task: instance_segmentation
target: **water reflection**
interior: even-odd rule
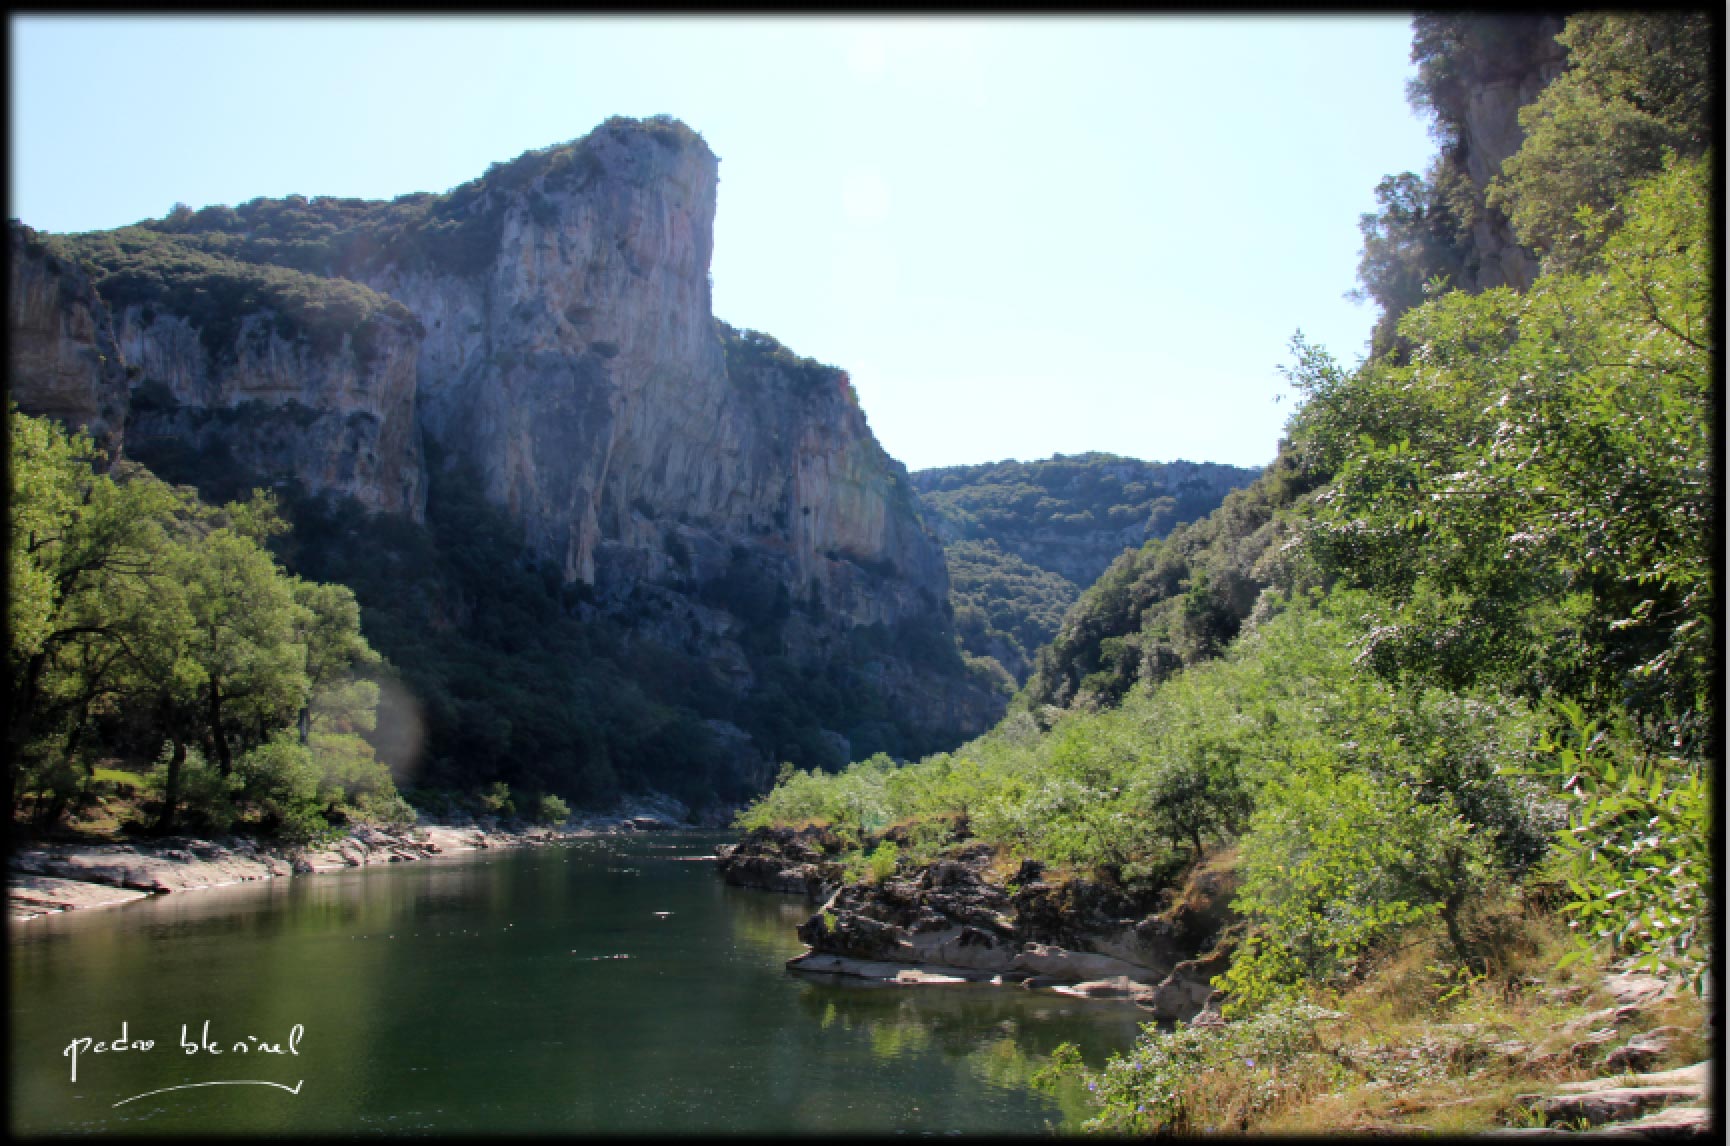
[[[28,1134],[91,1131],[278,1133],[395,1132],[619,1133],[972,1131],[1025,1133],[1086,1116],[1078,1096],[1029,1092],[1025,1082],[1058,1042],[1075,1041],[1093,1063],[1134,1038],[1136,1010],[979,986],[849,987],[790,974],[783,963],[802,949],[792,931],[813,909],[804,899],[723,886],[708,864],[677,861],[712,852],[717,836],[664,836],[446,859],[153,899],[126,907],[37,920],[12,930],[12,1130]],[[172,1047],[184,1022],[196,1033],[205,1018],[227,1037],[283,1037],[294,1022],[306,1025],[304,1054],[290,1062],[189,1057]],[[113,1037],[122,1020],[164,1049],[96,1061],[72,1084],[60,1050],[73,1036]],[[178,1091],[113,1109],[115,1100],[159,1087],[224,1077],[306,1080],[301,1097],[255,1086]]]

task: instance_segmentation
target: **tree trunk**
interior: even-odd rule
[[[46,654],[39,652],[28,661],[21,680],[8,679],[6,722],[7,726],[9,805],[15,815],[25,792],[23,784],[23,753],[33,731],[40,677],[47,660]]]
[[[171,833],[175,828],[183,766],[186,755],[186,744],[178,734],[172,738],[172,750],[165,787],[165,800],[163,809],[156,826],[156,832],[165,835]]]
[[[219,773],[224,779],[231,774],[233,766],[232,753],[222,723],[222,696],[220,682],[213,677],[210,682],[208,692],[207,716],[212,744]]]

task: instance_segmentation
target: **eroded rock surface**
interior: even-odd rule
[[[796,932],[811,950],[787,964],[791,969],[907,985],[956,981],[1052,990],[1082,998],[1131,1000],[1161,1019],[1189,1019],[1201,1013],[1216,993],[1209,980],[1223,971],[1232,945],[1228,937],[1230,876],[1206,866],[1173,893],[1144,903],[1120,889],[1082,881],[1046,884],[1038,864],[1026,863],[1011,881],[1019,886],[1013,896],[991,871],[992,848],[980,844],[875,883],[843,883],[837,856],[842,846],[826,829],[758,829],[721,853],[720,872],[730,883],[806,894],[822,903]]]
[[[611,120],[577,141],[522,156],[443,196],[409,195],[389,203],[299,197],[184,213],[119,232],[63,238],[111,277],[92,280],[17,224],[12,231],[11,385],[23,411],[90,426],[141,460],[180,458],[181,467],[233,466],[268,482],[351,496],[373,511],[422,519],[429,481],[424,443],[523,527],[528,553],[586,589],[582,607],[622,622],[632,634],[705,661],[742,697],[758,685],[747,650],[766,647],[815,672],[844,657],[923,739],[961,739],[989,726],[1005,702],[953,654],[944,551],[923,522],[907,470],[879,447],[845,372],[802,358],[765,336],[716,322],[709,283],[718,161],[698,134],[673,120]],[[720,734],[720,749],[745,757],[740,775],[770,766],[771,747]],[[180,252],[208,278],[153,285]],[[853,756],[845,736],[830,730],[837,764]]]

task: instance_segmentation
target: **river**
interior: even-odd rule
[[[983,986],[868,987],[817,980],[786,971],[783,962],[803,949],[792,930],[812,909],[803,899],[725,886],[703,857],[725,836],[683,833],[590,839],[157,897],[134,904],[44,917],[11,926],[11,1128],[14,1133],[700,1133],[954,1132],[1000,1134],[1074,1128],[1087,1109],[1073,1086],[1056,1095],[1030,1088],[1026,1079],[1058,1042],[1074,1041],[1092,1065],[1130,1044],[1142,1014],[1131,1006]],[[155,1043],[148,1049],[94,1051],[122,1034]]]

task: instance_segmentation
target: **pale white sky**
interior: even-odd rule
[[[1270,460],[1291,401],[1278,369],[1297,328],[1350,362],[1361,354],[1374,314],[1341,298],[1353,286],[1362,214],[1381,175],[1424,168],[1433,146],[1404,101],[1410,35],[1407,17],[778,18],[600,17],[137,18],[12,16],[12,216],[46,231],[98,230],[164,214],[178,200],[197,206],[296,193],[386,198],[414,190],[443,191],[527,150],[578,137],[610,115],[674,114],[700,132],[722,161],[713,273],[716,315],[850,371],[879,440],[911,468],[1103,450],[1160,461],[1178,457],[1260,466]]]

